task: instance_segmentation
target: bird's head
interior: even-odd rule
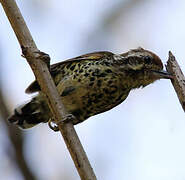
[[[155,54],[149,51],[142,48],[137,48],[139,49],[134,49],[129,51],[126,53],[114,56],[115,62],[116,60],[119,65],[120,69],[124,70],[131,78],[137,81],[142,85],[140,86],[145,86],[159,79],[172,79],[173,77],[172,75],[167,72],[163,70],[163,65],[161,59]]]

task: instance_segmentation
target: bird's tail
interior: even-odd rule
[[[30,128],[42,122],[46,122],[50,119],[51,115],[51,113],[47,104],[43,96],[39,95],[35,97],[31,100],[31,101],[20,106],[14,110],[14,114],[8,118],[8,120],[9,122],[18,126],[21,128],[25,129]]]

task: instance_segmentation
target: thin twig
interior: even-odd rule
[[[36,178],[32,171],[30,169],[25,159],[25,157],[23,151],[23,138],[21,130],[20,131],[17,127],[11,126],[10,125],[6,119],[7,119],[9,115],[7,106],[4,100],[2,93],[2,89],[0,89],[0,114],[2,117],[7,128],[7,133],[12,145],[15,152],[15,159],[13,163],[18,166],[20,171],[22,174],[24,178],[24,179],[29,180],[36,180]]]
[[[56,123],[61,121],[66,118],[67,113],[61,101],[61,99],[51,76],[48,70],[47,65],[43,60],[41,55],[38,53],[39,51],[20,12],[14,0],[0,0],[7,16],[16,35],[20,45],[22,49],[23,54],[27,60],[35,75],[35,76],[41,87],[42,92],[46,95],[50,109],[53,114]],[[59,129],[64,139],[73,160],[80,176],[84,180],[94,180],[96,179],[95,175],[83,148],[73,126],[71,122],[67,123],[59,124]]]
[[[185,111],[185,78],[175,58],[171,52],[169,52],[169,58],[167,62],[166,68],[168,72],[172,74],[174,77],[175,78],[171,79],[172,84],[177,94],[179,100],[184,111]]]

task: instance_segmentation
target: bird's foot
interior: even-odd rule
[[[40,59],[47,64],[48,69],[50,69],[50,56],[48,54],[38,50],[39,51],[32,52],[39,55],[38,56],[38,57],[35,58]],[[22,55],[20,55],[24,58],[26,58],[28,55],[28,48],[23,46],[21,46],[22,50]]]
[[[59,129],[56,123],[55,123],[53,118],[51,118],[50,120],[49,118],[48,125],[52,130],[56,132],[60,130]]]
[[[45,62],[49,70],[50,68],[50,58],[49,54],[45,53],[41,51],[35,51],[37,52],[33,52],[39,55],[37,58],[37,59],[41,59],[44,63]]]
[[[65,123],[74,122],[72,121],[76,119],[74,115],[72,114],[67,114],[63,119],[57,122],[57,125]]]
[[[70,114],[68,114],[65,116],[66,117],[56,123],[54,121],[52,118],[48,121],[48,124],[51,129],[56,132],[59,131],[59,127],[57,127],[61,124],[72,122],[76,119],[74,115]]]

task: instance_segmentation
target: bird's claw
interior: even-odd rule
[[[72,121],[76,119],[74,115],[72,114],[67,114],[63,119],[57,122],[57,125],[70,122],[74,122]]]
[[[49,54],[43,52],[38,50],[39,51],[32,52],[39,55],[38,56],[38,57],[35,58],[40,59],[47,64],[48,69],[50,69],[50,58]],[[22,50],[22,55],[20,55],[24,58],[26,58],[28,52],[28,48],[23,46],[21,46]]]
[[[68,114],[65,116],[66,117],[56,123],[52,120],[54,119],[50,119],[48,122],[49,127],[54,131],[56,132],[59,131],[59,127],[57,127],[61,124],[67,123],[70,122],[74,122],[72,121],[76,119],[74,115],[70,114]]]
[[[48,68],[50,68],[50,58],[49,54],[45,53],[41,51],[35,51],[37,52],[33,52],[39,55],[37,58],[38,59],[40,59],[46,63]]]
[[[50,119],[48,122],[48,126],[54,131],[56,132],[60,130],[59,129],[55,122],[54,123],[53,119]]]

